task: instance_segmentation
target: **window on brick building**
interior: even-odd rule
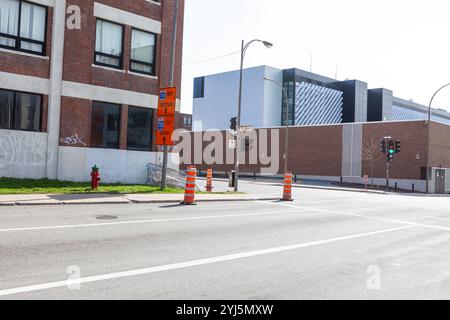
[[[146,151],[151,151],[152,131],[152,110],[147,108],[133,107],[128,107],[128,119],[127,142],[127,149],[131,150]]]
[[[120,105],[111,104],[98,102],[94,102],[92,108],[91,137],[91,143],[92,147],[103,148],[118,149],[119,147],[120,117],[120,112],[121,108]]]
[[[24,130],[29,131],[40,131],[42,103],[42,96],[34,94],[4,90],[0,90],[0,129]]]
[[[98,19],[96,27],[96,35],[95,58],[95,64],[111,67],[115,68],[122,69],[123,65],[123,26],[118,24]]]
[[[155,75],[155,57],[156,39],[156,35],[152,33],[141,31],[133,28],[132,33],[131,53],[130,70],[132,71],[150,75]]]
[[[47,8],[43,6],[23,1],[15,0],[0,0],[0,47],[37,54],[45,54],[46,25],[47,17]]]

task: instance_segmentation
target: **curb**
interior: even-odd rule
[[[0,203],[0,207],[5,206],[3,207],[9,206],[13,206],[16,204],[13,202],[2,202],[4,203]]]
[[[181,200],[127,200],[129,201],[115,202],[111,201],[99,202],[72,202],[74,203],[64,201],[60,202],[50,202],[52,203],[37,202],[33,203],[29,202],[16,202],[0,203],[0,206],[9,206],[7,207],[16,206],[52,206],[75,205],[113,205],[136,204],[152,204],[175,203],[180,203]],[[281,200],[278,198],[249,198],[245,199],[204,199],[196,200],[197,203],[227,202],[239,202],[262,201],[272,201]]]
[[[381,194],[385,194],[385,191],[367,190],[367,191],[363,189],[351,189],[345,188],[331,187],[319,186],[305,185],[293,184],[292,187],[294,188],[315,189],[323,190],[336,191],[350,192],[365,193]],[[266,182],[268,183],[260,182],[247,182],[262,185],[267,185],[281,187],[284,185],[281,183],[276,183]]]

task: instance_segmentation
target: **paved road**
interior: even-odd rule
[[[5,207],[0,209],[0,299],[377,299],[450,298],[450,208],[448,199],[304,189],[294,189],[296,201],[291,203],[258,202],[207,203],[192,207],[182,207],[171,205],[136,205]],[[117,216],[117,220],[97,220],[98,215]],[[265,186],[265,192],[276,194],[280,187]],[[264,187],[248,185],[242,188],[259,189]]]

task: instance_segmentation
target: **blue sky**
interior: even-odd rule
[[[200,61],[233,53],[239,51],[241,40],[259,38],[273,42],[275,46],[270,50],[258,45],[252,46],[246,57],[245,66],[250,67],[264,64],[280,68],[298,67],[309,71],[312,57],[312,72],[335,78],[340,80],[357,79],[368,82],[370,88],[384,87],[393,90],[395,96],[427,105],[435,89],[450,81],[450,4],[448,0],[316,0],[312,1],[298,0],[186,0],[183,64],[182,112],[192,112],[192,83],[193,77],[239,69],[239,54],[233,54],[217,60],[191,64]],[[450,110],[450,88],[436,98],[434,106]]]

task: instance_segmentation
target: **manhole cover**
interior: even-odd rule
[[[117,216],[107,215],[99,215],[101,216],[97,216],[96,219],[99,220],[115,220],[119,218]]]

